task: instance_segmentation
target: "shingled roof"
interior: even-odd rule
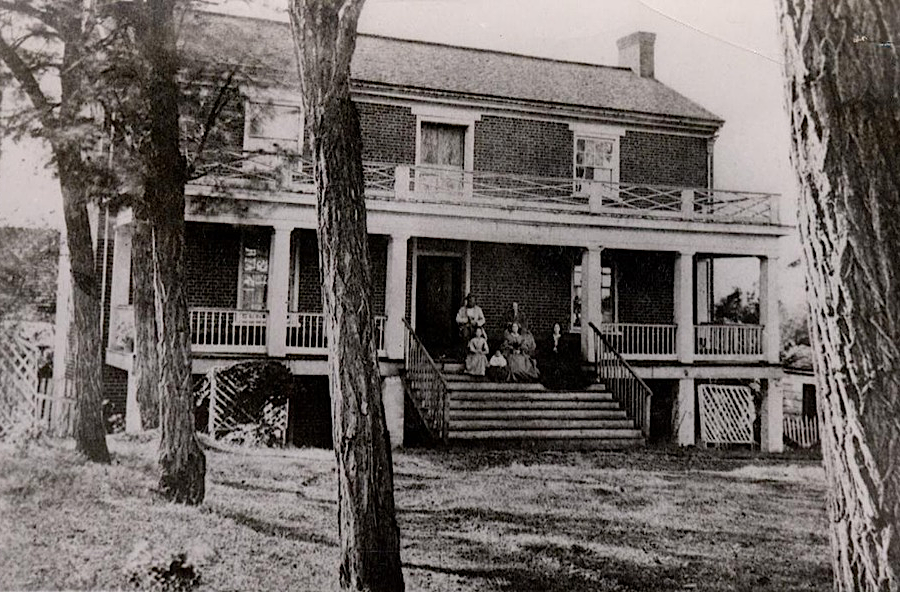
[[[626,68],[577,63],[485,50],[360,34],[351,67],[352,79],[356,82],[461,94],[618,111],[703,121],[716,125],[722,123],[720,118],[653,78],[643,78]],[[279,84],[295,87],[298,82],[290,28],[287,23],[204,12],[192,12],[187,15],[181,37],[184,48],[189,54],[206,61],[241,65],[257,71],[277,74]]]

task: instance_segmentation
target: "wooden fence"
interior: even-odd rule
[[[810,448],[818,444],[820,440],[818,421],[816,417],[792,416],[785,416],[783,422],[785,439],[789,439],[802,448]]]

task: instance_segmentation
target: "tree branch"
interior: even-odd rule
[[[188,170],[193,170],[193,165],[202,154],[210,134],[227,102],[226,93],[231,87],[236,72],[236,68],[231,68],[225,81],[219,88],[212,106],[207,116],[204,126],[203,133],[199,142],[195,156],[188,165]]]
[[[48,99],[41,89],[31,70],[14,49],[13,49],[0,34],[0,58],[10,70],[38,112],[42,125],[49,130],[53,128],[53,122],[50,116],[52,107]]]

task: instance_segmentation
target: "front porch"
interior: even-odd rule
[[[627,361],[642,364],[743,363],[778,363],[777,299],[772,296],[774,267],[766,257],[758,257],[758,322],[737,322],[716,317],[713,307],[713,266],[716,256],[682,251],[676,252],[506,244],[416,237],[371,235],[370,244],[375,329],[379,356],[399,362],[404,356],[402,320],[406,317],[434,356],[458,349],[454,317],[465,293],[477,295],[488,319],[487,334],[495,341],[503,337],[503,320],[515,301],[527,315],[539,345],[548,339],[555,323],[567,334],[579,335],[585,361],[593,360],[589,322],[594,322],[609,343]],[[187,248],[191,343],[195,356],[326,356],[327,342],[322,314],[316,241],[314,230],[189,222]],[[118,227],[112,279],[109,350],[122,354],[133,350],[134,322],[127,279],[130,266],[130,226]]]

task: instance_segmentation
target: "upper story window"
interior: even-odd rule
[[[468,110],[430,105],[422,105],[412,109],[417,118],[416,173],[416,184],[421,190],[458,193],[465,190],[471,181],[465,177],[474,167],[474,123],[480,119],[480,114]]]
[[[574,123],[569,125],[574,137],[573,158],[573,175],[576,180],[575,185],[575,191],[587,193],[608,189],[607,183],[619,183],[619,149],[620,139],[625,133],[624,129],[597,124],[579,123]]]
[[[616,149],[616,143],[615,139],[601,138],[580,137],[575,140],[575,178],[590,181],[597,181],[612,182],[614,170],[617,165],[615,157]]]
[[[271,102],[255,101],[248,101],[246,107],[245,130],[245,149],[251,151],[279,151],[300,152],[303,135],[303,120],[300,106]]]

